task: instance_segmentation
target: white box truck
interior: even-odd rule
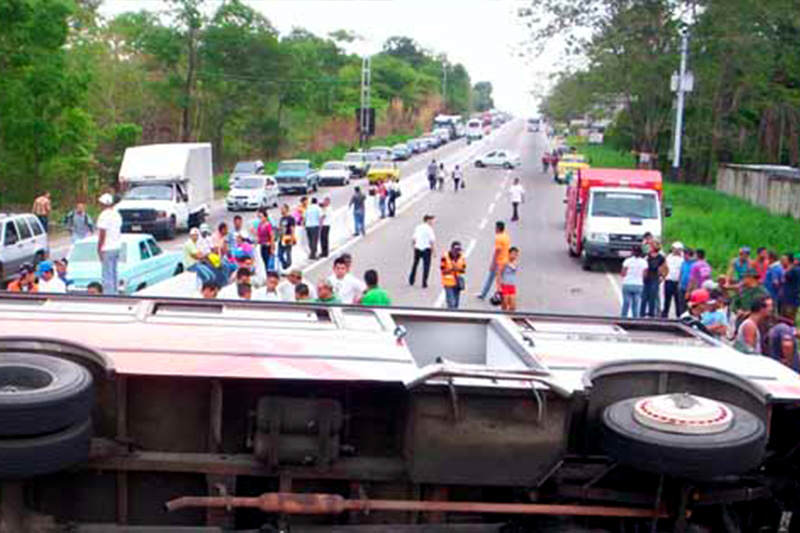
[[[119,180],[123,196],[116,208],[123,218],[123,232],[141,232],[150,233],[160,238],[172,239],[178,230],[187,230],[202,223],[209,212],[213,198],[212,149],[210,143],[173,143],[148,145],[126,148],[119,174]]]

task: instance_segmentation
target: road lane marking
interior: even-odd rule
[[[500,198],[502,193],[502,189],[501,191],[498,191],[495,196],[495,201],[498,201]]]
[[[436,308],[440,308],[444,306],[446,297],[444,289],[442,290],[433,305]],[[473,238],[470,242],[464,254],[465,261],[469,257],[476,245],[477,239]]]
[[[479,224],[479,229],[482,230],[485,228],[488,222],[488,217],[484,217]]]
[[[489,206],[488,211],[489,214],[491,214],[494,210],[496,206],[496,202],[492,202]]]
[[[610,283],[620,305],[622,305],[622,301],[623,301],[621,288],[614,275],[610,271],[605,271],[605,274],[609,282]]]

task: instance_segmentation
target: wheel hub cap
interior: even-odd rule
[[[700,396],[694,396],[688,393],[676,393],[643,398],[636,402],[633,411],[634,419],[643,426],[665,432],[684,434],[711,434],[721,432],[729,428],[733,422],[733,414],[730,408],[720,402]]]

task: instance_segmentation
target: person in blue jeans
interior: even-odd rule
[[[640,316],[654,317],[660,315],[659,307],[659,290],[661,281],[665,278],[668,271],[665,257],[661,254],[660,245],[657,240],[652,240],[649,246],[649,251],[646,258],[647,268],[644,275],[644,279],[640,309]]]
[[[622,294],[623,300],[621,314],[624,319],[630,314],[634,319],[640,317],[640,303],[644,281],[644,275],[648,266],[647,262],[642,256],[642,252],[641,247],[637,246],[633,250],[633,255],[623,262],[621,274],[623,279],[622,284]]]
[[[354,236],[365,235],[365,206],[366,196],[361,191],[360,187],[356,186],[354,189],[354,193],[349,204],[353,208],[354,224]]]

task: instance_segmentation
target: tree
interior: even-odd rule
[[[481,81],[474,84],[473,91],[474,96],[473,101],[473,106],[476,111],[481,112],[489,110],[494,108],[494,104],[492,96],[493,87],[490,81]]]

